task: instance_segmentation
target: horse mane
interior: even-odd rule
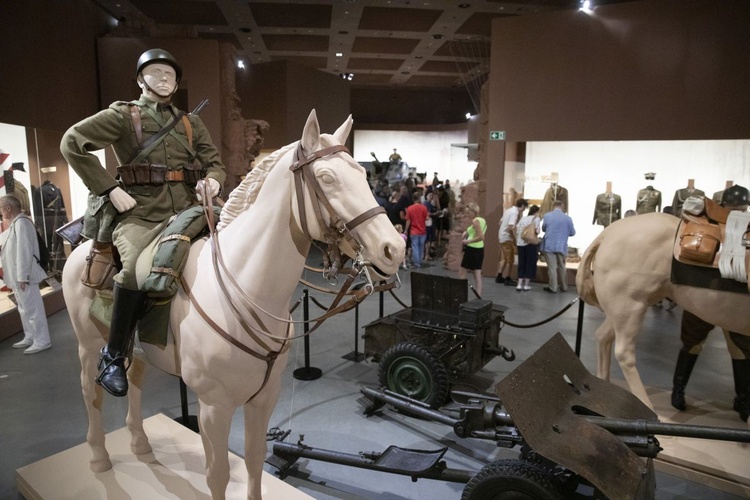
[[[298,141],[281,148],[272,153],[262,160],[231,193],[221,212],[219,223],[217,225],[217,231],[220,231],[236,219],[239,215],[250,207],[256,200],[259,192],[263,185],[267,176],[276,165],[279,159],[290,150],[297,147]],[[334,143],[333,136],[329,134],[321,134],[320,137],[321,146],[325,147]]]
[[[253,204],[257,198],[258,194],[264,183],[267,176],[273,168],[278,162],[279,158],[291,149],[297,146],[297,141],[279,149],[267,156],[257,165],[252,170],[243,180],[231,193],[221,212],[220,220],[217,226],[217,231],[222,230]]]

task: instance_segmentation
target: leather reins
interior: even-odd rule
[[[331,316],[350,309],[376,290],[387,290],[394,287],[396,282],[374,286],[368,270],[368,264],[362,258],[363,246],[352,232],[354,228],[373,217],[386,212],[381,205],[367,210],[347,223],[341,219],[331,205],[310,168],[305,168],[318,159],[341,152],[350,153],[343,144],[325,148],[303,157],[301,143],[295,153],[296,159],[289,168],[294,174],[300,221],[304,233],[314,242],[308,227],[304,196],[305,183],[312,198],[315,215],[329,249],[323,252],[326,266],[323,275],[330,281],[336,278],[344,260],[338,247],[342,237],[356,252],[357,256],[345,281],[326,313],[315,319],[305,322],[317,322],[309,331],[297,336],[278,336],[270,333],[253,309],[257,309],[272,318],[290,324],[296,322],[275,316],[261,308],[251,300],[235,280],[225,265],[215,227],[212,202],[202,183],[196,188],[202,195],[202,204],[211,235],[212,261],[217,281],[233,314],[244,331],[269,354],[260,354],[233,337],[212,320],[200,305],[182,276],[181,283],[197,312],[212,329],[231,344],[267,364],[266,372],[262,385],[248,401],[252,400],[266,385],[275,361],[289,346],[288,341],[309,335]],[[250,313],[259,325],[259,333],[273,341],[280,341],[281,347],[277,350],[272,349],[260,338],[230,298],[238,295],[243,298]],[[355,278],[364,272],[368,282],[365,286],[353,292],[349,290]],[[329,215],[329,224],[325,222],[320,206],[322,203]],[[228,279],[235,293],[231,294],[221,274]],[[352,295],[346,303],[338,304],[346,293]]]

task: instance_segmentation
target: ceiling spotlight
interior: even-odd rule
[[[237,62],[237,67],[240,69],[244,69],[245,67],[244,61],[242,59],[238,59]]]
[[[592,4],[591,0],[581,0],[579,10],[582,11],[587,12],[587,13],[592,11]]]
[[[441,34],[433,34],[432,37],[433,39],[438,40],[443,38],[443,35]]]
[[[351,81],[353,78],[353,73],[341,73],[340,76],[343,79]]]
[[[472,116],[471,113],[467,112],[465,116],[468,121],[471,117]]]
[[[336,55],[336,57],[343,57],[343,53],[342,52],[338,52],[334,55]]]

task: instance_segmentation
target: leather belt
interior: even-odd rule
[[[168,182],[180,182],[184,181],[184,175],[183,171],[167,171],[165,174],[165,180]]]

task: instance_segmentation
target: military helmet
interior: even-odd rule
[[[136,78],[146,66],[150,64],[159,63],[170,65],[175,70],[176,76],[176,80],[179,84],[182,74],[182,69],[173,56],[168,52],[162,49],[151,49],[144,52],[138,59],[137,65]]]
[[[723,192],[721,202],[722,205],[732,207],[747,205],[750,203],[750,194],[747,188],[737,185],[735,185],[728,188]]]

